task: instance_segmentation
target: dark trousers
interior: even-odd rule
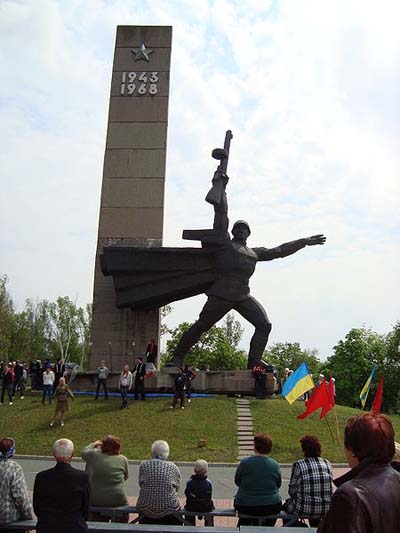
[[[255,395],[256,399],[265,399],[266,376],[265,374],[264,374],[260,374],[262,375],[256,375],[255,378]]]
[[[173,401],[172,403],[172,407],[175,407],[178,401],[178,398],[180,401],[180,407],[184,407],[185,393],[185,391],[183,390],[175,390],[174,395]]]
[[[46,396],[48,396],[48,401],[49,405],[51,404],[52,396],[52,392],[53,388],[52,385],[43,385],[42,400],[42,405],[43,403],[44,405]]]
[[[4,384],[4,382],[2,386],[1,397],[1,403],[5,402],[4,401],[4,397],[7,390],[8,398],[9,396],[9,401],[12,402],[12,395],[13,389],[12,384]]]
[[[139,393],[143,401],[145,398],[144,379],[145,378],[140,379],[140,378],[136,379],[135,378],[134,387],[134,399],[137,400],[139,399]]]
[[[102,387],[104,392],[105,400],[108,400],[107,379],[101,379],[99,378],[97,382],[96,394],[95,399],[98,399],[100,388]]]
[[[140,525],[141,524],[154,524],[173,525],[178,524],[182,525],[182,521],[180,520],[178,516],[171,514],[163,517],[157,518],[150,517],[146,516],[141,516],[139,520]]]
[[[128,387],[126,386],[121,386],[120,390],[121,392],[122,403],[121,407],[126,407],[128,404]]]
[[[281,503],[272,505],[258,506],[249,506],[237,505],[235,502],[234,506],[239,514],[246,514],[250,515],[261,516],[277,514],[281,511],[282,506]],[[255,518],[239,518],[237,526],[238,527],[245,525],[259,525],[259,521]],[[269,519],[263,520],[260,525],[265,526],[274,526],[276,522],[276,519]]]
[[[272,326],[262,305],[254,298],[250,296],[242,302],[233,302],[212,296],[210,296],[203,308],[197,321],[183,334],[174,354],[174,358],[183,360],[186,354],[200,338],[203,333],[207,331],[227,313],[233,309],[237,311],[241,316],[247,320],[255,327],[255,331],[251,340],[248,361],[248,368],[252,369],[261,358],[264,352]]]

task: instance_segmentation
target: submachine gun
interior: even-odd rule
[[[227,169],[229,157],[230,142],[233,137],[231,130],[227,130],[225,135],[224,148],[215,148],[212,152],[212,157],[220,162],[214,174],[212,181],[212,186],[205,199],[209,203],[213,205],[219,205],[221,201],[221,195],[228,179],[227,174]],[[200,240],[203,246],[218,244],[219,239],[216,235],[214,229],[205,229],[201,230],[183,230],[182,238],[186,240]]]

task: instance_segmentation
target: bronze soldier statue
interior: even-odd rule
[[[106,275],[113,274],[118,308],[129,307],[133,309],[148,309],[161,306],[171,302],[205,292],[208,297],[198,319],[181,337],[171,362],[172,366],[182,367],[187,353],[203,334],[231,310],[235,310],[256,328],[251,340],[247,366],[250,370],[261,360],[272,326],[262,305],[250,295],[249,282],[258,261],[267,261],[288,256],[307,246],[325,244],[326,236],[319,234],[282,244],[274,248],[251,248],[246,245],[251,232],[249,225],[245,220],[237,220],[232,227],[232,239],[228,232],[229,223],[226,187],[229,179],[226,172],[232,135],[228,130],[225,139],[224,149],[214,149],[211,155],[220,161],[212,181],[212,187],[205,200],[214,206],[214,222],[212,230],[184,230],[183,239],[202,241],[202,248],[146,248],[115,246],[104,247],[101,259],[102,272]]]

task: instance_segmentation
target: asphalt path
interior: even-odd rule
[[[212,482],[213,486],[213,498],[218,499],[233,499],[237,488],[234,483],[234,476],[237,464],[213,464],[209,463],[209,478]],[[38,458],[17,456],[15,460],[22,466],[29,490],[32,491],[36,474],[39,472],[53,467],[56,463],[50,458]],[[126,483],[126,492],[128,497],[134,496],[138,496],[139,491],[138,480],[138,473],[140,461],[129,461],[129,478]],[[181,473],[181,487],[179,493],[179,497],[184,497],[184,491],[187,481],[193,473],[193,463],[177,463]],[[291,465],[281,465],[282,481],[282,485],[280,492],[283,500],[288,496],[288,485],[290,477]],[[348,469],[341,465],[334,465],[334,478],[342,474]],[[85,463],[81,460],[74,460],[72,464],[75,468],[85,469]]]

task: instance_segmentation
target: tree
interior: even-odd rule
[[[334,354],[322,365],[321,370],[325,375],[332,374],[336,381],[336,398],[338,403],[354,407],[360,406],[360,401],[359,396],[360,392],[371,372],[372,366],[374,363],[378,365],[382,368],[385,360],[386,344],[385,336],[376,333],[369,329],[362,328],[352,329],[346,336],[344,341],[340,340],[338,344],[334,347]]]
[[[12,343],[12,337],[14,322],[14,309],[12,299],[8,292],[7,287],[8,280],[6,275],[0,277],[0,360],[9,360]]]
[[[228,313],[225,318],[225,320],[222,327],[226,340],[231,347],[237,348],[239,343],[242,338],[244,332],[244,328],[243,328],[238,320],[235,320],[233,313]]]
[[[385,359],[382,370],[385,376],[384,381],[382,410],[390,412],[400,412],[400,392],[399,388],[400,376],[400,322],[397,322],[392,331],[387,334],[386,339],[386,348]]]
[[[317,356],[317,350],[302,350],[300,344],[296,342],[292,343],[286,342],[288,343],[275,343],[265,351],[263,356],[264,360],[276,367],[279,375],[283,377],[285,368],[293,370],[297,369],[303,362],[306,362],[311,373],[316,374],[319,370],[321,364]]]
[[[203,334],[199,340],[188,353],[185,358],[185,364],[196,367],[201,368],[209,366],[211,370],[223,370],[242,369],[246,368],[247,363],[247,359],[244,352],[229,344],[224,328],[214,326]],[[192,324],[184,322],[170,332],[172,337],[167,342],[167,348],[166,353],[162,358],[162,364],[167,363],[172,357],[176,347],[183,333],[189,329]]]

